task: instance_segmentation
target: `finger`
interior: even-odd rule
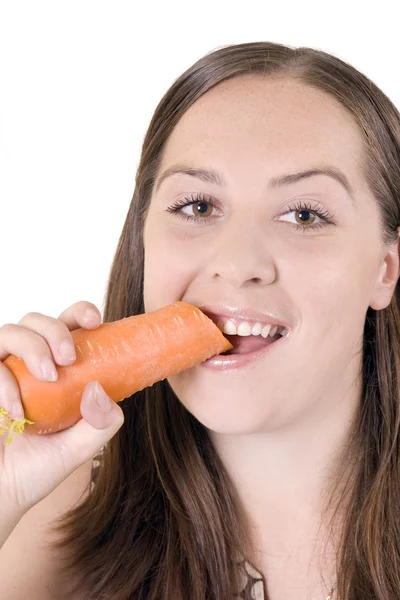
[[[17,325],[28,331],[32,331],[38,334],[47,342],[54,360],[57,364],[65,366],[69,365],[76,360],[76,354],[72,336],[67,326],[61,321],[55,318],[44,315],[40,313],[32,312],[24,316]]]
[[[50,349],[44,338],[35,332],[13,324],[7,324],[0,327],[0,360],[4,360],[9,354],[13,354],[24,361],[29,371],[38,379],[44,381],[55,381],[58,377]]]
[[[92,303],[85,301],[80,301],[70,306],[59,315],[58,319],[64,323],[70,331],[80,328],[92,329],[98,327],[102,321],[102,317],[98,308]]]
[[[22,418],[24,415],[23,408],[21,402],[19,388],[17,381],[9,369],[5,367],[1,361],[0,364],[0,407],[4,408],[9,412],[9,416],[13,418]]]
[[[26,363],[28,368],[32,374],[45,381],[57,381],[57,372],[54,367],[53,361],[62,366],[67,366],[73,363],[76,358],[75,349],[70,331],[79,327],[90,329],[97,328],[101,323],[101,314],[95,306],[88,302],[78,302],[64,311],[58,319],[36,312],[30,312],[19,321],[18,326],[24,329],[25,333],[34,332],[41,336],[47,343],[48,347],[44,355],[33,361],[37,366],[32,368]],[[7,324],[2,327],[4,336],[0,336],[0,360],[4,360],[11,353],[23,359],[22,349],[18,349],[15,345],[19,341],[23,344],[29,344],[28,340],[21,335],[16,337],[15,324]],[[4,341],[5,335],[14,333],[12,340],[12,350],[8,349],[8,339]],[[46,374],[41,374],[41,360],[48,363]],[[52,361],[45,360],[48,355]]]
[[[51,436],[57,439],[57,443],[63,454],[63,460],[69,474],[82,464],[93,457],[117,432],[124,422],[124,416],[120,407],[107,396],[99,383],[93,381],[85,386],[81,402],[81,410],[82,418],[73,426]]]

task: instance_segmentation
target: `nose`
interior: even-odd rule
[[[256,226],[243,227],[241,226],[220,231],[220,237],[208,255],[207,272],[208,277],[212,279],[222,279],[237,288],[246,286],[250,284],[268,285],[276,280],[276,269],[271,252],[264,235],[256,230]]]

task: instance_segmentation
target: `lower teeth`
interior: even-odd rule
[[[241,349],[240,346],[234,346],[232,349],[221,354],[221,356],[228,356],[236,354],[246,354],[258,351],[254,350],[249,351]],[[277,334],[272,337],[268,336],[267,338],[263,338],[264,344],[258,349],[261,350],[265,347],[270,345],[282,337],[280,334]],[[240,337],[238,336],[225,335],[233,344],[232,337]]]

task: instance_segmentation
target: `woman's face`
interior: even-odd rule
[[[180,299],[198,306],[209,303],[273,313],[290,324],[290,337],[279,347],[247,366],[224,373],[197,365],[168,379],[176,395],[191,413],[210,430],[223,433],[246,433],[272,430],[321,415],[325,418],[349,396],[354,397],[359,386],[363,327],[368,306],[381,303],[383,309],[391,300],[378,289],[385,263],[385,249],[381,242],[377,205],[366,185],[360,166],[362,141],[358,128],[344,108],[328,95],[290,79],[247,76],[224,82],[203,95],[180,119],[166,145],[144,229],[145,265],[144,291],[145,311],[151,311]],[[326,175],[318,175],[279,185],[272,185],[273,178],[317,168],[329,167],[341,172],[351,187],[354,196],[337,180]],[[224,181],[223,185],[186,174],[169,175],[157,189],[159,178],[166,170],[177,164],[216,171]],[[174,213],[169,210],[178,201],[191,200],[199,194],[200,202]],[[198,217],[195,222],[183,217]]]

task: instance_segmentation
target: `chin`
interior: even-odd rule
[[[260,432],[256,427],[255,429],[251,423],[246,428],[246,423],[243,423],[243,419],[235,423],[233,422],[225,423],[212,423],[208,425],[204,423],[203,424],[209,432],[210,434],[223,435],[248,435]]]
[[[244,411],[240,414],[233,414],[227,415],[227,413],[217,414],[214,410],[212,413],[189,410],[190,408],[186,407],[191,413],[206,429],[215,434],[228,435],[246,435],[256,433],[260,430],[261,424],[254,424],[254,420],[249,418],[248,414]]]
[[[218,434],[247,434],[259,432],[268,417],[265,413],[265,399],[260,398],[262,415],[256,409],[256,405],[249,406],[249,401],[244,395],[240,394],[233,396],[226,392],[214,394],[210,398],[209,389],[207,394],[201,394],[192,386],[182,385],[182,381],[178,381],[179,376],[172,376],[167,380],[170,387],[179,401],[204,427]]]

